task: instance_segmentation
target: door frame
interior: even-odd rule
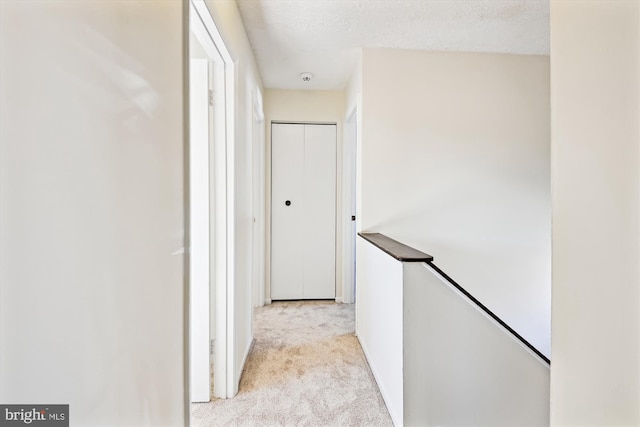
[[[234,384],[233,380],[235,353],[233,310],[234,222],[234,210],[233,203],[226,203],[234,189],[234,161],[233,156],[234,128],[235,64],[204,0],[189,0],[189,29],[196,37],[215,66],[213,86],[214,119],[213,144],[210,137],[209,157],[210,221],[209,234],[210,272],[209,297],[191,301],[191,295],[203,294],[191,288],[193,284],[189,283],[190,305],[188,310],[190,318],[194,309],[193,304],[198,304],[197,313],[206,313],[199,319],[189,319],[189,324],[194,321],[215,324],[215,330],[211,331],[205,347],[213,350],[213,390],[213,396],[219,398],[228,398],[234,396]],[[192,372],[190,366],[189,375],[189,382],[192,375],[206,375],[211,378],[208,372]],[[187,203],[185,214],[188,218],[190,204]],[[191,339],[191,327],[187,338]],[[192,348],[190,342],[188,346],[190,353]],[[189,402],[193,401],[190,395]],[[202,348],[202,343],[197,347]]]
[[[347,303],[355,303],[355,263],[356,235],[359,230],[360,219],[357,210],[357,196],[358,192],[357,183],[357,176],[358,142],[360,135],[359,104],[357,100],[346,112],[343,131],[343,154],[342,187],[342,210],[341,214],[342,220],[342,302]],[[355,224],[351,219],[352,214],[356,216]],[[349,133],[354,130],[355,138]]]
[[[262,94],[259,87],[256,87],[252,93],[253,103],[252,130],[252,148],[251,152],[252,166],[253,197],[252,201],[253,221],[252,246],[253,250],[252,275],[253,307],[259,307],[265,305],[266,281],[265,253],[266,219],[265,209],[266,204],[265,163],[266,150],[265,145],[265,118],[263,108]]]

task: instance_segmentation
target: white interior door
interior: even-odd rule
[[[304,125],[273,124],[272,129],[272,240],[271,299],[303,299],[304,253],[301,247],[302,241],[300,237],[304,232]]]
[[[305,171],[304,182],[304,240],[300,242],[304,252],[304,274],[303,295],[304,299],[318,299],[335,298],[335,264],[336,208],[336,125],[305,125],[304,158]]]
[[[335,232],[336,228],[335,207],[336,183],[336,125],[287,124],[272,124],[272,238],[271,299],[335,299]]]

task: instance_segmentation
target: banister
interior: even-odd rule
[[[550,359],[540,351],[476,298],[433,263],[434,258],[432,256],[406,245],[379,233],[357,233],[361,237],[380,249],[397,260],[403,262],[422,262],[427,264],[431,267],[445,280],[454,287],[472,303],[501,326],[505,330],[545,362],[550,365]]]

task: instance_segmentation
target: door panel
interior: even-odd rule
[[[272,124],[272,250],[271,299],[335,299],[335,253],[336,161],[336,125]]]
[[[304,155],[305,173],[304,179],[305,209],[304,214],[305,218],[304,267],[305,271],[304,290],[304,298],[335,298],[335,237],[336,153],[336,125],[305,125],[305,151]]]
[[[304,186],[304,125],[272,124],[272,240],[271,299],[298,299],[303,298],[303,258],[304,254],[300,246],[305,232],[303,208]],[[288,207],[285,203],[288,199],[291,203]]]

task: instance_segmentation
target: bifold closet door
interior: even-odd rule
[[[272,198],[271,299],[335,299],[335,244],[336,222],[335,216],[336,190],[336,125],[285,124],[272,124]]]
[[[303,270],[304,253],[301,245],[305,243],[300,239],[305,232],[303,202],[305,197],[304,190],[304,125],[272,124],[272,212],[271,255],[271,299],[298,299],[303,298]]]
[[[304,215],[305,235],[301,243],[304,253],[304,298],[312,299],[335,298],[335,287],[336,191],[336,125],[305,125],[305,168],[304,191],[305,196]]]

